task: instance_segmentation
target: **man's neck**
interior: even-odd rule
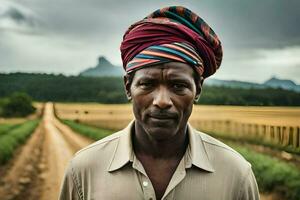
[[[187,126],[186,126],[180,130],[171,138],[167,140],[156,140],[152,138],[146,132],[143,128],[139,126],[135,123],[133,138],[133,146],[134,150],[137,155],[147,156],[151,157],[155,159],[175,159],[182,158],[185,152],[188,145],[188,141]]]

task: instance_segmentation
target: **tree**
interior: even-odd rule
[[[17,92],[19,93],[14,93],[10,96],[9,96],[7,101],[2,105],[2,116],[5,117],[23,117],[27,116],[32,113],[34,113],[36,109],[32,104],[32,100],[30,96],[25,93]]]

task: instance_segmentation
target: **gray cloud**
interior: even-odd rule
[[[17,22],[26,22],[27,20],[25,15],[21,12],[15,8],[12,8],[8,9],[5,13],[4,11],[3,17],[8,17],[16,21]]]
[[[199,1],[195,0],[183,1],[160,1],[156,0],[150,1],[143,1],[135,0],[127,1],[89,0],[85,1],[73,0],[66,0],[56,3],[52,0],[46,0],[42,1],[34,0],[25,0],[19,3],[27,4],[35,11],[43,14],[43,17],[46,22],[43,28],[49,31],[57,34],[61,34],[83,39],[93,37],[107,37],[112,35],[120,37],[130,24],[142,18],[159,7],[177,4],[187,6],[205,19],[213,28],[228,47],[241,48],[249,48],[266,47],[270,48],[287,46],[296,44],[300,45],[300,26],[297,25],[300,20],[299,7],[300,9],[300,1],[296,0],[282,1],[284,0],[266,0],[262,1],[258,0],[247,1],[233,0],[225,0],[211,1],[207,0]]]
[[[272,76],[275,76],[279,78],[290,79],[300,83],[300,56],[300,46],[292,46],[284,48],[276,49],[245,49],[237,51],[237,50],[227,52],[227,56],[225,56],[222,65],[220,69],[214,76],[215,78],[226,79],[233,79],[250,81],[259,82],[263,82]]]
[[[39,23],[37,17],[33,11],[19,4],[15,3],[11,1],[2,1],[0,5],[0,31],[7,31],[16,32],[20,33],[27,34],[33,33],[36,34],[36,27]]]
[[[299,8],[300,6],[300,1],[296,0],[283,1],[281,0],[266,0],[262,1],[258,0],[247,1],[233,0],[224,0],[213,1],[205,0],[199,1],[195,0],[183,1],[160,1],[156,0],[150,1],[141,1],[135,0],[127,1],[89,0],[85,1],[73,0],[69,0],[61,1],[57,4],[49,0],[40,1],[34,0],[24,0],[24,2],[35,4],[32,8],[41,13],[46,21],[45,29],[58,34],[62,34],[82,39],[94,37],[106,37],[111,35],[120,37],[130,24],[142,18],[159,7],[170,5],[183,5],[188,7],[204,18],[213,28],[218,34],[223,41],[224,45],[235,48],[254,48],[261,47],[274,48],[300,44],[300,26],[297,25],[300,20]]]
[[[222,41],[224,48],[224,65],[220,73],[221,78],[232,78],[233,71],[237,72],[242,69],[240,65],[244,65],[245,71],[250,61],[258,60],[250,63],[257,65],[253,69],[265,74],[258,79],[268,78],[273,72],[270,63],[263,72],[258,67],[265,55],[261,52],[270,50],[275,55],[274,51],[281,53],[281,49],[285,48],[292,52],[291,46],[300,47],[300,28],[298,24],[300,20],[300,0],[285,1],[281,0],[254,0],[250,1],[230,0],[222,1],[200,0],[162,1],[156,0],[148,1],[132,0],[128,1],[112,0],[66,0],[62,1],[56,0],[14,0],[8,1],[0,0],[0,71],[8,71],[12,69],[24,71],[41,70],[74,74],[85,68],[94,65],[98,55],[104,55],[115,64],[121,65],[119,47],[123,34],[129,25],[142,18],[158,8],[171,5],[182,5],[189,8],[201,16],[211,25]],[[289,62],[290,68],[284,68],[294,71],[300,70]],[[293,74],[285,73],[294,78]],[[4,5],[7,10],[3,11]],[[238,77],[247,78],[242,75]]]

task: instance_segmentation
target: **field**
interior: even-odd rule
[[[67,103],[69,104],[58,103],[54,105],[50,103],[35,103],[39,109],[36,114],[25,119],[1,119],[0,126],[0,134],[4,135],[19,136],[18,127],[28,138],[24,145],[12,147],[13,153],[8,154],[0,166],[0,199],[6,200],[11,199],[20,200],[25,196],[29,199],[39,199],[44,200],[57,199],[61,181],[67,164],[76,151],[91,143],[125,127],[133,118],[131,105],[105,105],[89,103],[83,104]],[[300,164],[299,147],[298,122],[300,118],[300,108],[270,107],[244,107],[222,106],[196,106],[189,122],[196,128],[214,135],[237,150],[251,163],[256,174],[263,200],[280,199],[285,200],[296,199],[300,193]],[[33,131],[37,124],[28,128],[29,132],[24,131],[27,123],[38,117],[42,117],[37,128]],[[289,147],[290,153],[286,152],[285,147]],[[259,138],[258,142],[252,138]],[[24,142],[23,138],[20,143]]]
[[[250,123],[286,126],[299,126],[300,112],[300,107],[267,107],[225,106],[205,106],[195,105],[191,118],[191,123],[197,124],[196,123],[203,120],[220,120],[225,121],[229,120],[241,123]],[[106,105],[93,103],[85,104],[56,103],[55,106],[57,110],[57,114],[62,118],[83,120],[87,122],[99,121],[100,123],[105,120],[112,119],[119,121],[129,122],[133,117],[132,108],[130,104],[120,105],[119,104],[113,105]]]
[[[297,150],[300,146],[300,107],[256,107],[234,106],[203,106],[195,105],[190,121],[193,126],[199,130],[222,136],[241,138],[248,140],[258,140],[265,144],[277,146],[287,146]],[[133,114],[131,110],[131,105],[111,105],[89,104],[55,104],[58,117],[65,119],[74,120],[87,124],[103,128],[114,130],[119,130],[126,126],[127,123],[133,119]]]

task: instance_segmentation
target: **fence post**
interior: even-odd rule
[[[296,131],[295,143],[295,147],[298,148],[300,147],[300,127],[296,127],[295,130],[296,128],[295,132]]]
[[[288,141],[288,145],[292,145],[294,147],[293,143],[295,143],[293,141],[295,140],[294,129],[294,127],[289,127],[289,134],[288,132],[289,136]]]
[[[280,126],[276,126],[276,132],[275,136],[276,138],[275,139],[277,144],[281,144],[281,127]]]
[[[275,126],[272,125],[270,128],[270,142],[273,143],[274,143],[275,139],[275,137],[276,131]]]

